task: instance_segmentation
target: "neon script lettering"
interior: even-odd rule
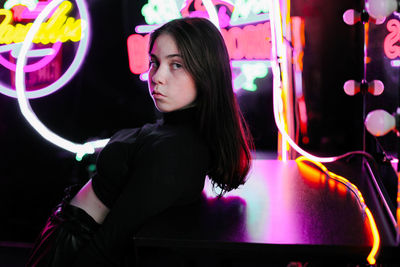
[[[231,59],[236,60],[245,59],[249,60],[260,59],[270,59],[271,46],[270,39],[270,23],[268,22],[262,24],[245,26],[245,28],[233,27],[228,30],[226,29],[221,29],[221,32],[225,41]],[[135,74],[139,74],[148,71],[148,45],[149,35],[144,36],[137,34],[133,34],[128,37],[127,42],[130,70]]]
[[[392,19],[387,22],[387,28],[390,33],[385,37],[384,42],[384,51],[386,56],[390,59],[395,59],[396,57],[400,57],[400,46],[395,44],[400,41],[400,23],[397,19]]]
[[[82,28],[81,19],[76,19],[72,17],[68,17],[67,14],[72,10],[72,3],[68,1],[64,1],[57,9],[49,19],[48,21],[42,24],[38,32],[35,36],[33,40],[34,43],[38,43],[47,44],[51,43],[72,41],[75,42],[80,41]],[[5,9],[0,9],[0,16],[4,16],[4,18],[0,25],[0,44],[18,43],[23,41],[27,33],[31,27],[33,23],[23,24],[19,23],[14,26],[11,24],[12,20],[12,11]]]

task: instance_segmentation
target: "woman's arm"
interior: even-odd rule
[[[96,195],[93,189],[92,184],[91,178],[81,189],[70,202],[71,205],[78,207],[86,211],[97,223],[102,224],[105,218],[109,212],[109,208],[106,207]]]
[[[136,231],[151,217],[178,203],[185,204],[179,201],[193,199],[201,194],[206,173],[208,154],[207,150],[191,144],[180,139],[159,142],[155,142],[152,147],[146,147],[146,152],[142,154],[135,163],[140,168],[135,168],[120,194],[103,223],[85,248],[81,249],[74,266],[118,266],[127,252],[126,250]]]

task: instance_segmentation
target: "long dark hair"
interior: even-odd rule
[[[179,51],[182,56],[184,66],[194,79],[197,90],[198,125],[202,136],[206,139],[211,151],[211,167],[207,175],[213,183],[222,189],[221,194],[236,188],[244,183],[251,166],[251,151],[253,147],[252,138],[239,107],[232,88],[232,76],[228,52],[222,36],[219,31],[209,20],[201,18],[184,18],[168,22],[156,30],[151,34],[149,47],[151,52],[155,40],[162,34],[168,34],[174,38]]]

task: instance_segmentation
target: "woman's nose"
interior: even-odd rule
[[[163,70],[161,69],[163,68],[158,67],[158,68],[154,70],[154,72],[152,76],[152,81],[156,84],[164,84],[166,79],[165,76],[165,74]]]

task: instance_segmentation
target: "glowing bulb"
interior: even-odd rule
[[[367,129],[372,135],[377,136],[382,136],[395,129],[396,125],[396,118],[384,110],[380,109],[372,111],[368,114],[366,118],[364,123]]]
[[[382,19],[388,16],[393,12],[397,10],[398,6],[397,0],[367,0],[365,4],[366,9],[370,16],[376,19]]]
[[[350,9],[346,11],[345,12],[343,15],[343,19],[345,23],[349,25],[353,25],[357,22],[360,21],[361,15],[361,14],[353,9]]]

